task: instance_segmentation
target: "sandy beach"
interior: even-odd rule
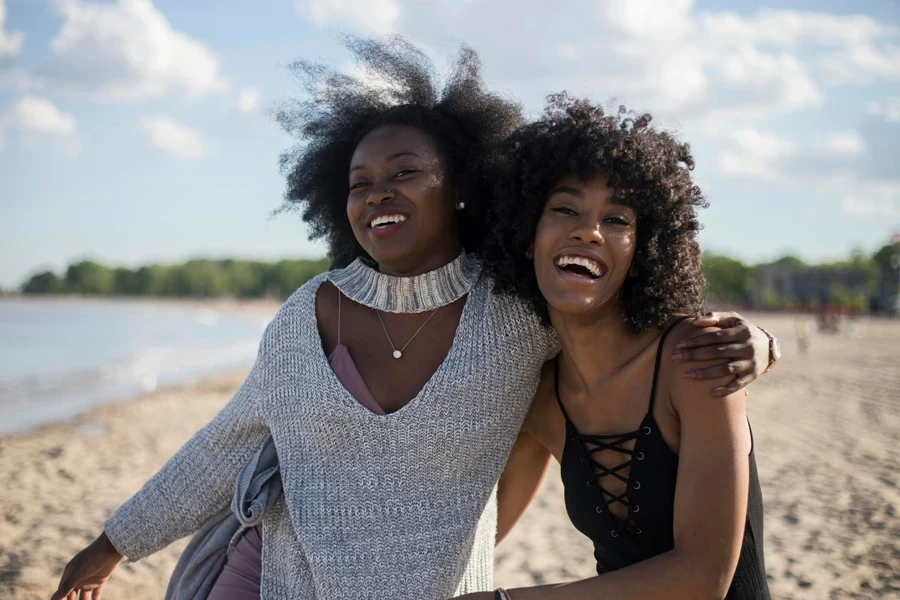
[[[749,408],[765,502],[766,557],[773,598],[823,600],[900,597],[900,444],[900,321],[860,320],[857,336],[814,336],[808,354],[797,352],[794,317],[762,314],[751,317],[781,338],[785,356],[774,372],[750,388]],[[98,408],[74,421],[0,439],[0,597],[16,599],[49,598],[68,559],[98,534],[105,518],[169,458],[189,436],[215,414],[238,385],[245,373],[236,371],[196,384]],[[557,469],[553,467],[539,495],[514,532],[498,547],[496,583],[508,587],[573,579],[593,574],[592,551],[588,542],[567,523]],[[103,594],[104,599],[161,599],[170,572],[185,540],[139,563],[121,566]]]

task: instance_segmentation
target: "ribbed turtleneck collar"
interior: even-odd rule
[[[382,311],[396,313],[416,313],[434,310],[457,300],[468,293],[477,279],[481,268],[480,262],[473,256],[463,252],[453,261],[435,270],[412,277],[405,277],[386,275],[367,265],[359,257],[346,268],[330,272],[327,277],[345,296],[356,302]]]

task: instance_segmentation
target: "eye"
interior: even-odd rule
[[[557,207],[551,208],[551,212],[567,215],[573,215],[577,216],[577,212],[570,208],[565,206],[561,206]]]
[[[632,223],[626,218],[621,216],[611,216],[603,220],[608,223],[615,225],[622,226],[628,226]]]
[[[398,171],[394,176],[395,179],[401,177],[418,172],[418,170],[410,169],[405,169]]]
[[[364,181],[360,181],[362,182],[357,182],[350,185],[350,190],[352,191],[359,188],[369,185],[369,183]]]

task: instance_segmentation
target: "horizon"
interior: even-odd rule
[[[129,268],[151,263],[176,264],[195,258],[264,260],[323,257],[324,245],[306,241],[306,228],[296,214],[271,215],[281,203],[285,180],[278,172],[278,158],[293,142],[271,119],[271,111],[300,91],[284,65],[300,57],[318,59],[345,69],[351,65],[337,34],[402,34],[425,51],[440,71],[464,41],[481,54],[487,87],[521,101],[529,118],[538,115],[545,95],[564,89],[602,103],[620,102],[650,114],[692,146],[698,165],[695,176],[711,205],[700,213],[702,249],[758,264],[790,253],[810,263],[838,261],[857,248],[870,255],[900,231],[900,165],[893,157],[900,149],[900,6],[888,0],[861,1],[850,8],[838,1],[784,0],[753,2],[639,0],[617,6],[572,0],[571,10],[547,11],[542,3],[505,1],[411,3],[404,0],[271,1],[251,6],[241,2],[204,0],[0,0],[0,178],[5,182],[0,215],[0,289],[17,289],[29,276],[42,271],[62,272],[68,264],[84,259]],[[498,25],[515,36],[498,38]]]

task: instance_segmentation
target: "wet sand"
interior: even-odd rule
[[[773,598],[821,600],[900,597],[900,476],[900,446],[900,321],[862,320],[859,337],[816,335],[806,356],[798,354],[792,316],[754,315],[753,319],[780,337],[786,354],[776,370],[752,387],[749,405],[765,502],[766,556]],[[187,438],[217,412],[245,375],[236,371],[190,386],[102,407],[70,423],[55,425],[30,433],[0,438],[0,598],[49,598],[65,563],[100,532],[104,519],[174,453]],[[554,466],[536,500],[511,535],[498,547],[496,583],[508,587],[568,580],[593,574],[591,545],[567,522],[557,470]],[[104,599],[161,599],[169,574],[186,541],[182,541],[141,562],[121,566],[105,590]]]

